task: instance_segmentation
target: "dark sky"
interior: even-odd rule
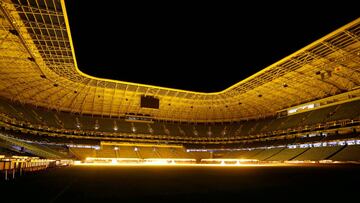
[[[93,76],[181,89],[205,92],[220,91],[232,85],[283,58],[358,17],[358,12],[350,12],[355,6],[338,4],[331,6],[316,7],[312,5],[264,5],[260,2],[256,2],[252,5],[208,4],[141,4],[135,1],[132,5],[107,3],[86,4],[82,1],[66,1],[67,9],[78,65],[81,71]]]

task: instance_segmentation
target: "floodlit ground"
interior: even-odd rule
[[[273,167],[273,166],[214,167],[184,166],[91,166],[76,166],[54,169],[33,174],[29,174],[7,182],[0,180],[0,191],[2,198],[8,199],[12,202],[24,201],[39,202],[107,202],[111,201],[118,202],[240,202],[246,200],[276,200],[280,202],[291,202],[296,201],[307,202],[313,200],[350,200],[357,197],[360,179],[360,165],[339,164],[325,165],[316,165],[312,164],[299,166],[290,165]]]

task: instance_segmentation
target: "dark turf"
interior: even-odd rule
[[[306,167],[243,167],[231,168],[167,167],[80,167],[76,166],[49,170],[19,177],[12,181],[0,180],[0,192],[2,200],[10,200],[10,202],[110,202],[242,202],[250,200],[276,200],[280,202],[290,202],[297,201],[304,202],[326,200],[348,201],[358,196],[360,177],[360,165],[338,165],[336,166]]]

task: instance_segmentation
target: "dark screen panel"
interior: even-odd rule
[[[140,101],[141,108],[150,108],[159,109],[159,99],[152,96],[143,96],[145,95],[141,96],[141,103]]]

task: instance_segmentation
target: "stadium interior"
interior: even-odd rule
[[[36,171],[59,165],[94,165],[98,164],[121,165],[227,165],[257,164],[336,163],[360,163],[360,18],[356,19],[257,73],[220,92],[204,93],[98,78],[84,74],[78,69],[64,0],[3,0],[0,9],[0,170],[7,180],[23,171]]]

